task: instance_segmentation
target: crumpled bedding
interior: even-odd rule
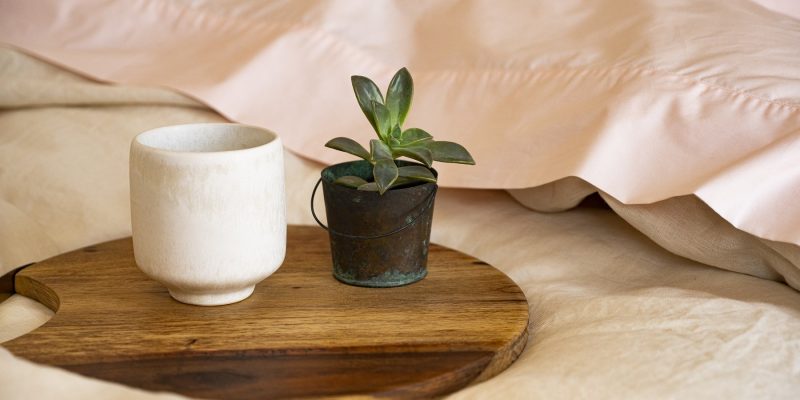
[[[702,214],[709,209],[695,198],[676,198],[657,208],[661,219],[653,219],[646,206],[625,206],[604,195],[613,210],[583,206],[555,214],[531,211],[504,191],[442,189],[437,199],[432,241],[481,258],[505,272],[524,290],[530,305],[530,339],[518,362],[496,377],[454,394],[450,398],[611,398],[795,398],[800,389],[800,294],[783,283],[757,277],[778,279],[774,260],[735,241],[720,218],[693,225],[707,237],[727,238],[710,249],[667,251],[657,240]],[[9,49],[0,50],[0,100],[0,271],[91,244],[130,235],[126,152],[133,136],[145,129],[168,124],[225,120],[199,103],[166,90],[101,84],[81,78]],[[21,360],[0,348],[0,398],[121,399],[176,398],[168,394],[155,394],[103,382]],[[322,165],[286,152],[288,220],[294,224],[314,224],[306,205]],[[0,305],[0,340],[7,340],[46,321],[49,313],[36,303],[16,295]],[[566,191],[553,184],[515,196],[528,205],[556,211],[592,192],[579,182],[564,182]],[[713,267],[685,258],[703,256]],[[733,272],[738,264],[751,269],[746,274]]]
[[[63,65],[111,82],[165,86],[191,94],[231,119],[284,131],[284,144],[296,153],[321,162],[341,161],[346,157],[321,146],[332,136],[352,136],[364,142],[372,136],[369,127],[350,97],[349,74],[368,75],[385,85],[398,67],[409,66],[418,84],[409,124],[430,130],[440,140],[456,140],[472,150],[479,165],[472,168],[440,164],[441,184],[446,187],[521,189],[540,186],[570,176],[578,176],[624,204],[645,204],[693,193],[734,226],[761,238],[800,245],[800,211],[796,200],[800,195],[800,68],[800,21],[791,17],[797,9],[774,0],[760,0],[767,8],[747,0],[585,0],[541,2],[484,0],[423,2],[326,0],[313,2],[275,1],[142,0],[121,2],[45,0],[36,2],[0,1],[0,39]]]
[[[572,209],[590,196],[596,193],[623,219],[656,243],[675,254],[709,265],[762,278],[783,282],[800,291],[800,247],[793,244],[762,239],[738,229],[722,218],[698,198],[692,195],[680,196],[649,204],[624,204],[613,197],[579,178],[569,177],[539,187],[507,191],[520,203],[533,210],[544,212],[558,212]]]

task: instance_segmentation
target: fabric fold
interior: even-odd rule
[[[713,251],[715,269],[666,251],[609,210],[581,206],[558,214],[534,212],[517,203],[502,191],[442,189],[437,196],[432,236],[434,242],[472,255],[502,270],[524,290],[530,308],[529,343],[518,360],[500,375],[451,395],[453,399],[518,398],[689,398],[722,396],[728,399],[795,398],[800,384],[796,360],[800,359],[800,309],[797,292],[786,285],[746,274],[778,279],[769,270],[780,265],[769,252],[748,253],[743,263],[736,258],[746,235],[721,220],[704,219],[693,211],[713,212],[696,198],[692,207],[683,207],[678,199],[659,214],[660,204],[633,207],[631,214],[660,236],[662,220],[666,238],[686,247],[685,241],[731,235],[743,239],[729,247],[733,252]],[[132,136],[149,128],[179,123],[224,121],[213,111],[192,106],[148,105],[143,97],[138,105],[77,106],[5,107],[0,112],[0,199],[13,199],[11,211],[0,202],[0,270],[9,255],[29,261],[130,234],[127,180],[127,150]],[[0,347],[0,398],[129,399],[182,398],[176,395],[148,392],[101,381],[19,359]],[[314,224],[307,204],[322,165],[286,152],[287,220],[294,224]],[[6,338],[22,334],[21,320],[29,330],[49,317],[47,309],[17,296],[0,306],[0,337]],[[531,189],[547,196],[534,202],[552,210],[568,208],[594,188],[576,177],[552,192],[545,187]],[[39,236],[15,238],[15,233],[35,225],[56,244],[37,247]],[[800,258],[787,243],[763,242],[797,266]],[[31,72],[32,68],[0,68],[2,82],[14,81]],[[697,236],[670,234],[699,217]],[[41,103],[50,103],[61,83],[54,77],[52,90],[41,93]],[[733,232],[704,231],[703,225],[724,225]],[[11,56],[42,64],[16,52]],[[759,270],[748,271],[741,266],[758,265]],[[10,50],[0,48],[0,59]],[[725,249],[726,239],[715,245]],[[30,92],[22,98],[37,98]]]
[[[351,136],[365,143],[372,135],[351,96],[350,74],[369,75],[384,85],[395,70],[407,64],[416,80],[417,90],[408,125],[424,127],[441,140],[458,141],[474,152],[477,167],[439,165],[442,186],[450,187],[512,189],[535,187],[569,176],[579,176],[625,204],[643,204],[694,193],[736,227],[765,239],[800,244],[800,210],[795,203],[800,176],[776,168],[800,157],[798,148],[781,142],[800,130],[800,52],[800,21],[780,16],[748,1],[649,1],[621,4],[612,0],[583,0],[567,6],[546,3],[477,1],[466,3],[410,3],[376,2],[367,7],[344,1],[330,0],[311,4],[143,0],[121,3],[95,2],[67,3],[51,0],[35,3],[0,1],[0,40],[98,79],[128,84],[171,87],[197,98],[232,120],[267,127],[279,132],[289,149],[307,158],[327,163],[342,161],[343,156],[322,147],[333,136]],[[758,150],[759,162],[740,162]]]

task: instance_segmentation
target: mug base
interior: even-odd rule
[[[244,300],[252,294],[255,288],[255,284],[246,288],[223,292],[199,293],[184,292],[173,289],[168,289],[172,298],[182,303],[201,306],[215,306],[231,304]]]

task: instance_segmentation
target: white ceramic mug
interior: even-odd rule
[[[133,244],[136,263],[145,274],[166,286],[174,299],[184,303],[207,306],[229,304],[243,300],[251,295],[256,284],[276,271],[283,261],[286,247],[286,219],[283,150],[279,137],[270,131],[257,127],[234,124],[190,124],[158,128],[139,134],[132,142],[130,154],[130,179]]]

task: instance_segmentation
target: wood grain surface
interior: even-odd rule
[[[32,264],[28,264],[23,266],[16,268],[0,276],[0,302],[5,300],[15,293],[14,288],[14,278],[17,272]]]
[[[42,328],[4,344],[11,352],[36,362],[58,366],[81,374],[151,390],[165,390],[202,398],[272,398],[359,395],[402,397],[426,397],[444,394],[497,374],[515,360],[527,342],[528,304],[519,287],[497,269],[456,251],[431,245],[428,277],[410,286],[382,289],[347,286],[333,279],[327,233],[320,228],[289,226],[286,261],[277,272],[258,285],[253,296],[239,303],[217,307],[195,307],[172,300],[164,287],[144,276],[135,266],[130,238],[105,243],[68,253],[25,268],[15,275],[15,292],[36,299],[57,312]]]

